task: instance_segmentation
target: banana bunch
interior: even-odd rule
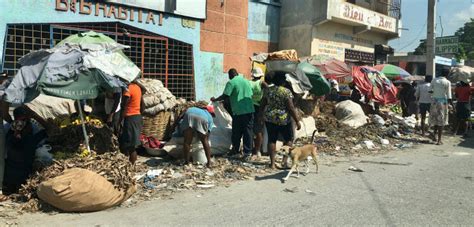
[[[390,109],[392,112],[397,113],[401,113],[402,111],[401,107],[398,105],[393,105]]]

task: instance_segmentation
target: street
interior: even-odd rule
[[[130,208],[121,207],[100,212],[81,214],[58,214],[52,215],[41,213],[21,215],[13,222],[21,226],[108,226],[147,226],[170,225],[174,226],[203,225],[263,225],[317,225],[382,225],[395,226],[408,225],[412,226],[429,225],[474,225],[474,186],[473,182],[474,168],[474,142],[472,138],[465,140],[458,137],[446,137],[444,146],[420,145],[411,149],[395,150],[385,154],[357,157],[335,157],[320,156],[320,173],[316,175],[313,168],[310,174],[299,178],[291,177],[286,184],[279,180],[286,175],[286,171],[282,171],[274,175],[257,177],[253,180],[236,183],[227,188],[221,187],[216,189],[177,193],[169,200],[159,199],[142,203]],[[347,169],[352,166],[362,169],[365,172],[354,172]]]

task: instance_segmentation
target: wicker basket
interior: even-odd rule
[[[157,114],[158,115],[152,116],[144,116],[143,119],[143,126],[142,133],[148,136],[152,136],[161,141],[171,138],[170,137],[173,130],[173,112],[169,111],[162,111]]]

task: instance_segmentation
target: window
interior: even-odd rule
[[[84,31],[92,30],[103,33],[114,39],[120,43],[131,47],[123,51],[141,70],[143,77],[148,78],[159,79],[175,96],[189,100],[195,100],[193,47],[192,45],[119,23],[78,23],[74,24],[16,24],[8,25],[6,43],[4,51],[3,68],[9,75],[14,75],[21,66],[17,60],[32,50],[47,49],[52,47],[57,43],[69,36]]]

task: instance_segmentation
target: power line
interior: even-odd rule
[[[420,35],[422,34],[425,29],[427,24],[427,19],[424,24],[420,30],[419,31],[416,37],[416,38],[409,42],[410,43],[406,45],[399,49],[400,51],[405,49],[406,48],[410,46],[415,42],[419,40]]]

